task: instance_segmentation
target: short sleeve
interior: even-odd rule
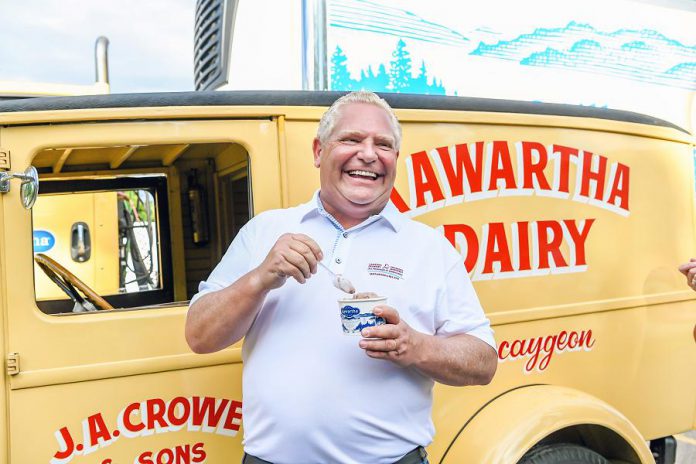
[[[193,305],[196,301],[206,294],[220,290],[227,287],[251,270],[251,246],[254,242],[253,237],[253,231],[252,220],[241,229],[216,267],[212,271],[207,280],[200,282],[197,294],[192,297],[189,306]]]
[[[447,336],[456,335],[465,333],[477,337],[496,349],[496,344],[489,320],[485,315],[463,263],[459,258],[454,266],[450,268],[445,277],[445,281],[439,296],[436,314],[436,334]]]

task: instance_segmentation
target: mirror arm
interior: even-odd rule
[[[8,193],[10,190],[10,180],[14,178],[15,179],[20,179],[24,183],[32,181],[32,177],[22,173],[0,172],[0,193]]]
[[[10,190],[11,179],[21,179],[21,193],[23,206],[27,209],[31,209],[36,199],[38,192],[38,175],[37,171],[33,166],[29,166],[25,172],[23,173],[0,171],[0,193],[8,193]]]

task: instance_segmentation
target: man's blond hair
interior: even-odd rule
[[[402,136],[402,132],[400,124],[390,105],[382,98],[370,91],[355,91],[347,94],[337,99],[324,114],[320,121],[317,133],[317,137],[322,145],[327,142],[333,131],[337,120],[340,115],[341,110],[345,105],[353,103],[366,103],[375,105],[385,110],[388,115],[395,141],[395,149],[399,151]]]

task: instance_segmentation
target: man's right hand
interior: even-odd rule
[[[292,277],[298,282],[302,284],[317,271],[317,262],[322,260],[323,254],[318,244],[311,238],[306,235],[286,233],[280,236],[264,260],[254,271],[261,286],[265,291],[281,287],[286,281],[288,277]]]
[[[679,271],[685,276],[687,281],[687,285],[696,291],[696,258],[691,258],[690,261],[679,266]]]

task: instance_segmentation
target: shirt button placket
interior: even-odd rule
[[[344,231],[339,233],[337,244],[334,255],[334,271],[337,273],[343,273],[345,268],[348,250],[348,245],[350,234]]]

